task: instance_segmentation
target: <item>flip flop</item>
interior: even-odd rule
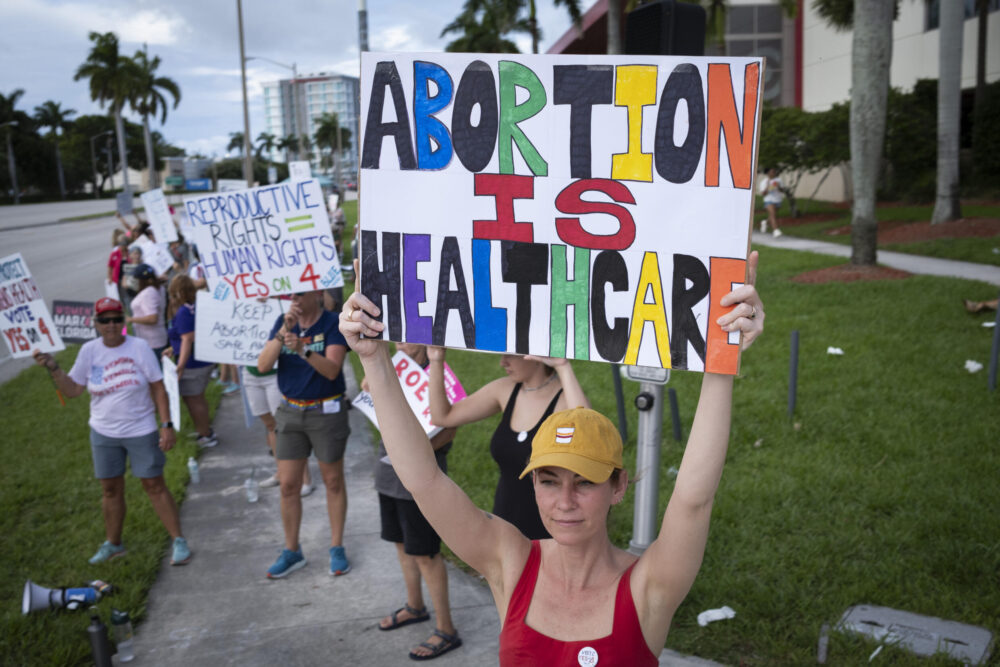
[[[432,634],[442,639],[441,643],[435,645],[428,642],[421,642],[419,646],[429,649],[432,653],[425,655],[421,655],[410,651],[409,656],[412,660],[420,661],[434,659],[452,650],[462,646],[462,641],[458,634],[450,635],[439,630],[435,629]]]
[[[390,615],[392,622],[389,626],[383,627],[380,622],[378,625],[379,630],[386,631],[392,630],[406,626],[410,624],[421,622],[429,620],[430,616],[425,606],[422,610],[415,609],[404,603],[404,606],[394,611]],[[409,613],[413,617],[401,621],[397,619],[397,615],[404,610]]]

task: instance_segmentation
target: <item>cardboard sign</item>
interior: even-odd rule
[[[0,259],[0,330],[13,358],[28,357],[37,349],[43,352],[53,352],[63,350],[65,346],[26,263],[19,252]]]
[[[121,192],[116,194],[116,206],[117,212],[123,216],[133,211],[133,197],[131,192]]]
[[[116,300],[120,300],[121,296],[119,292],[118,287],[115,283],[105,280],[104,286],[105,288],[105,296]]]
[[[181,413],[180,409],[181,399],[179,392],[179,380],[177,376],[177,368],[175,363],[170,357],[162,357],[162,371],[164,387],[168,397],[170,415],[170,419],[177,429],[181,423]]]
[[[627,56],[363,53],[361,83],[361,290],[383,308],[387,339],[500,352],[531,354],[733,374],[738,371],[739,345],[714,323],[724,312],[717,302],[746,276],[763,77],[761,58]]]
[[[293,182],[308,180],[312,178],[311,167],[308,161],[292,161],[288,163],[289,173],[289,180]]]
[[[217,191],[221,193],[224,192],[233,192],[243,190],[247,188],[247,182],[243,179],[223,179],[219,178],[217,182]]]
[[[167,243],[178,240],[177,231],[162,189],[156,189],[141,194],[140,197],[143,203],[147,218],[154,236],[159,243]]]
[[[314,179],[292,183],[288,182],[235,192],[189,197],[184,200],[185,209],[194,227],[194,236],[210,290],[217,299],[225,300],[231,295],[238,299],[249,299],[340,287],[344,282],[319,183]]]
[[[429,374],[410,357],[401,351],[397,351],[392,360],[408,403],[428,437],[432,437],[442,429],[434,425],[430,418],[429,391]],[[453,404],[465,398],[466,392],[450,367],[445,362],[444,370],[445,389],[449,402]],[[361,391],[352,403],[378,428],[373,399],[368,392]]]
[[[142,252],[142,263],[149,265],[154,271],[157,276],[163,276],[172,268],[175,261],[170,252],[167,244],[159,243],[155,243],[147,236],[141,235],[129,246],[130,250],[134,247],[139,247]]]
[[[202,290],[198,292],[195,310],[195,344],[196,358],[200,361],[241,365],[256,365],[258,356],[268,341],[270,331],[279,314],[285,312],[284,302],[277,299],[257,300],[238,300],[230,296],[224,300],[214,299],[211,294]]]
[[[57,330],[64,342],[73,343],[84,343],[97,337],[96,331],[93,324],[94,304],[89,302],[53,300],[52,316]]]

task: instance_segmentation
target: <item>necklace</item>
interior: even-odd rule
[[[522,385],[522,390],[526,392],[532,392],[537,391],[543,388],[550,383],[556,377],[557,373],[552,373],[543,383],[536,387],[529,387],[525,385]]]

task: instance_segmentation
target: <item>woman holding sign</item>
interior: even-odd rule
[[[363,364],[384,441],[399,477],[450,549],[487,579],[502,621],[499,656],[501,665],[656,665],[675,612],[689,591],[702,562],[712,507],[725,460],[731,419],[733,377],[706,373],[690,436],[657,540],[638,558],[610,543],[606,522],[611,506],[622,501],[629,481],[622,462],[622,444],[615,425],[597,412],[583,408],[556,413],[545,421],[532,442],[531,458],[521,474],[532,479],[542,522],[553,538],[532,542],[508,522],[477,509],[463,491],[438,469],[431,446],[407,404],[384,342],[366,338],[380,336],[385,325],[375,319],[381,310],[360,293],[353,294],[341,315],[341,330]],[[750,255],[748,282],[720,299],[719,304],[728,310],[711,325],[741,334],[744,350],[763,331],[763,305],[753,286],[757,262],[756,252]]]
[[[170,345],[165,354],[174,356],[176,360],[179,393],[188,409],[198,435],[197,442],[201,447],[214,447],[218,445],[218,440],[211,425],[209,407],[204,393],[210,378],[212,363],[200,361],[195,358],[194,342],[195,338],[195,307],[197,291],[191,278],[184,274],[173,277],[169,285],[169,306],[170,324],[167,332]]]
[[[506,371],[506,376],[496,379],[454,405],[449,402],[445,393],[443,368],[445,356],[444,348],[428,348],[430,384],[431,417],[434,424],[443,427],[456,427],[491,417],[499,412],[503,415],[491,439],[490,452],[500,469],[492,512],[516,527],[530,539],[546,539],[549,535],[539,516],[534,489],[530,479],[520,479],[519,475],[530,454],[532,439],[544,420],[553,413],[573,407],[591,407],[567,359],[546,358],[505,354],[501,356],[500,366]]]

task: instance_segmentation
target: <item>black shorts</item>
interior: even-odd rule
[[[415,501],[398,499],[379,493],[381,524],[381,539],[396,543],[402,543],[406,554],[416,556],[432,556],[439,553],[441,541],[437,533],[421,513]]]

